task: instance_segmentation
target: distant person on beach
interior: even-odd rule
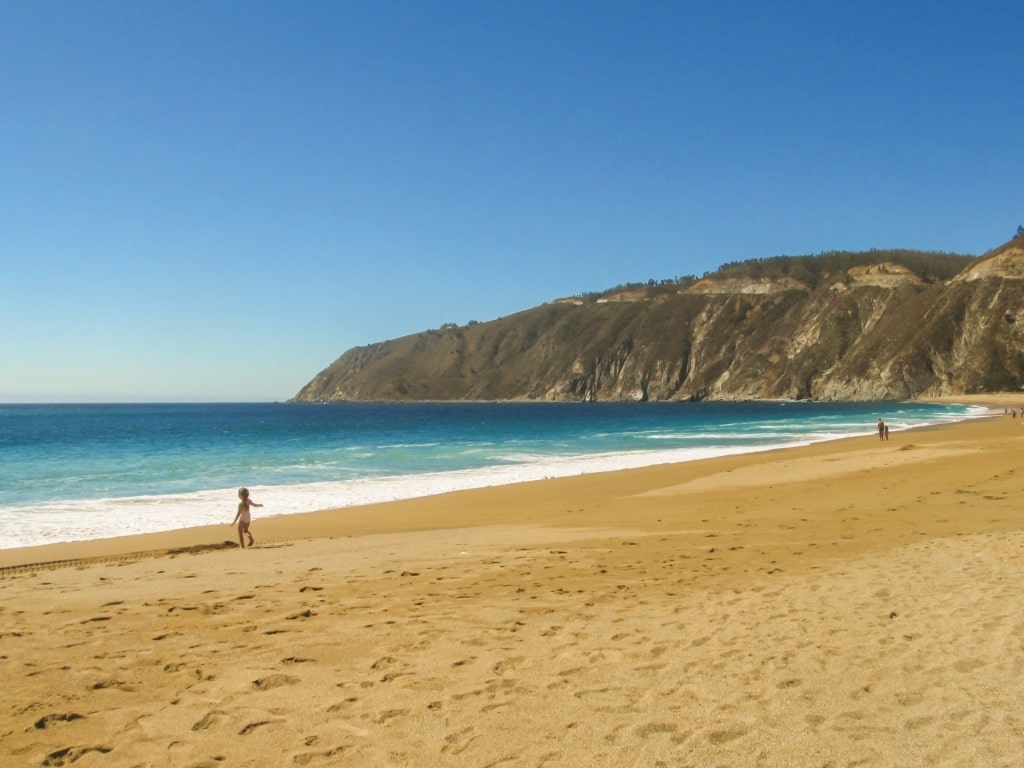
[[[251,521],[250,507],[262,507],[263,505],[251,499],[247,488],[243,487],[238,490],[239,502],[236,516],[230,525],[235,525],[237,522],[240,548],[245,548],[243,536],[248,537],[248,544],[250,548],[254,545],[254,539],[249,529]]]
[[[884,440],[885,436],[886,426],[883,420],[879,417],[877,425],[878,430],[879,440]]]
[[[886,423],[884,426],[884,438],[887,442],[889,439],[889,427]]]

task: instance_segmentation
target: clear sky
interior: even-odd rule
[[[347,349],[453,323],[486,321],[568,295],[710,271],[729,261],[788,254],[898,247],[980,254],[1010,239],[1024,219],[1024,52],[1024,3],[1014,1],[860,0],[856,2],[483,0],[228,1],[224,0],[4,0],[0,13],[0,401],[285,400]]]

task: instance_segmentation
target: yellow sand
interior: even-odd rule
[[[459,493],[426,499],[290,517],[254,519],[255,550],[221,547],[235,535],[227,525],[161,534],[0,552],[0,766],[616,766],[1020,766],[1024,751],[1024,419],[1000,416],[933,429],[751,455]],[[1021,407],[1021,399],[992,402]]]

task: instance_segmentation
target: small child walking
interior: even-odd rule
[[[252,500],[249,496],[249,490],[243,487],[238,490],[239,502],[236,516],[230,525],[235,525],[237,522],[240,548],[245,548],[243,536],[248,537],[248,544],[250,548],[254,545],[254,539],[249,529],[251,521],[250,507],[262,507],[263,505]]]

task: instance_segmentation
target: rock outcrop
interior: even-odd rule
[[[441,328],[350,350],[314,378],[294,399],[301,402],[380,400],[540,400],[561,401],[813,399],[826,400],[884,400],[1014,389],[1024,386],[1024,239],[1019,238],[976,260],[959,259],[951,279],[887,260],[864,264],[869,255],[856,254],[860,263],[824,274],[807,276],[740,274],[735,266],[675,290],[617,289],[597,298],[561,300],[490,322]]]

